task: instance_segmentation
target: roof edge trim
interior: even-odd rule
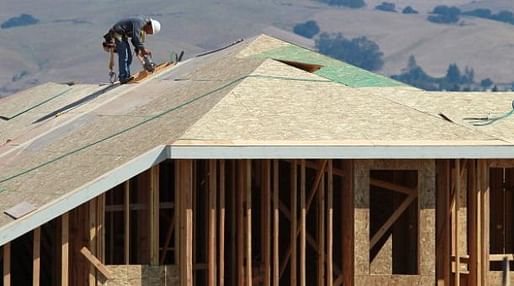
[[[494,144],[488,145],[425,145],[421,146],[411,145],[383,145],[379,146],[373,145],[347,145],[343,146],[329,145],[318,146],[294,145],[276,145],[272,146],[268,145],[226,146],[211,146],[169,145],[169,159],[296,159],[300,158],[305,159],[459,159],[463,158],[468,159],[514,159],[514,149],[512,145],[505,144],[505,145]]]
[[[152,149],[144,154],[133,159],[121,166],[76,189],[69,193],[45,205],[40,207],[35,211],[25,217],[11,222],[0,229],[0,246],[15,239],[20,236],[45,223],[67,212],[92,199],[153,166],[165,160],[169,155],[168,151],[165,145],[161,145]]]

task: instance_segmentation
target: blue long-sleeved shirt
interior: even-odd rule
[[[135,46],[136,51],[144,49],[144,44],[143,46],[144,38],[144,33],[143,28],[147,22],[143,18],[137,17],[135,18],[130,18],[121,20],[114,25],[110,30],[109,33],[104,36],[107,41],[111,41],[115,33],[120,35],[131,39],[131,43]]]

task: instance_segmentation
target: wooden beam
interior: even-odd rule
[[[236,194],[236,198],[237,202],[236,206],[237,210],[236,212],[237,228],[237,238],[236,242],[237,246],[237,273],[238,281],[237,285],[245,285],[244,253],[244,218],[243,220],[244,213],[243,209],[244,201],[244,180],[245,176],[244,169],[244,163],[240,160],[236,162],[238,167],[237,178],[238,184]]]
[[[297,163],[294,159],[293,162],[290,166],[291,166],[291,188],[290,192],[291,200],[291,227],[290,232],[291,240],[290,245],[291,243],[290,275],[290,285],[295,286],[297,285],[297,188],[298,190],[297,181],[298,177],[297,172]]]
[[[39,286],[40,284],[40,263],[41,257],[40,253],[41,245],[41,227],[37,227],[39,228],[34,229],[33,234],[33,281],[32,285],[35,286]]]
[[[180,228],[180,245],[181,243],[180,252],[180,263],[179,261],[181,276],[181,285],[188,286],[193,286],[193,206],[192,202],[193,182],[193,164],[192,160],[178,160],[177,166],[179,170],[179,175],[177,178],[179,187],[176,191],[180,193],[181,205],[181,216],[182,220]]]
[[[130,180],[128,180],[124,182],[124,255],[125,265],[129,265],[130,263]]]
[[[333,286],[333,225],[333,160],[328,160],[327,181],[327,240],[327,286]]]
[[[321,180],[318,193],[318,225],[317,236],[319,245],[318,258],[318,277],[317,275],[318,281],[318,286],[322,286],[326,283],[325,276],[325,216],[325,175],[324,171],[322,177],[321,175]]]
[[[370,179],[370,185],[371,185],[389,190],[409,195],[414,194],[418,191],[414,188],[411,188],[403,186],[393,183],[377,179],[371,178]]]
[[[410,195],[406,198],[403,201],[393,213],[387,220],[379,229],[373,236],[370,241],[370,249],[372,249],[376,244],[389,229],[400,217],[403,213],[410,205],[416,198],[417,196],[415,193],[414,195]]]
[[[481,164],[481,170],[482,170],[480,178],[481,180],[481,207],[481,218],[482,220],[480,234],[481,232],[481,272],[483,273],[482,278],[482,285],[488,285],[488,275],[485,274],[489,271],[490,260],[489,257],[489,244],[490,224],[489,226],[490,218],[490,194],[489,169],[487,160],[480,160]]]
[[[436,266],[437,286],[445,286],[450,284],[450,231],[450,191],[450,160],[436,160],[437,191],[436,195],[437,201],[436,210],[437,208],[436,216],[437,214],[436,222],[437,226],[436,241]]]
[[[261,216],[262,220],[263,246],[263,267],[264,277],[263,286],[270,286],[271,280],[271,223],[270,225],[271,217],[271,175],[270,171],[271,167],[271,161],[268,159],[263,161],[262,168],[262,174],[261,178],[262,182],[262,206],[263,212]]]
[[[455,207],[454,211],[455,221],[455,230],[454,234],[455,240],[455,286],[460,286],[460,276],[461,268],[460,270],[459,247],[459,208],[460,210],[459,201],[461,186],[461,178],[460,174],[461,174],[460,160],[456,158],[455,163],[455,175],[456,173],[455,182]]]
[[[11,246],[9,241],[8,243],[3,246],[3,286],[11,286]]]
[[[85,245],[84,247],[82,247],[80,251],[83,256],[90,262],[91,266],[92,266],[102,274],[106,280],[111,280],[112,278],[112,274],[109,269],[107,269],[105,265],[94,255],[91,252]]]
[[[69,215],[70,214],[66,213],[61,216],[61,286],[69,286]]]
[[[208,285],[213,286],[217,284],[216,271],[217,273],[216,264],[216,255],[217,251],[216,244],[216,203],[217,181],[217,175],[216,160],[208,160],[208,169],[208,203],[209,208],[208,215]]]
[[[306,161],[302,158],[300,166],[300,209],[301,207],[300,216],[300,286],[306,286],[306,201],[306,197],[305,193],[306,189]]]
[[[244,171],[245,169],[245,188],[244,193],[246,196],[246,216],[247,220],[246,227],[247,228],[245,232],[246,236],[246,248],[247,268],[246,272],[247,280],[246,286],[252,286],[252,225],[252,202],[251,177],[251,173],[252,169],[251,160],[244,160],[245,166]]]
[[[150,169],[150,198],[149,202],[150,228],[150,264],[154,266],[159,265],[159,249],[160,245],[159,236],[159,228],[160,196],[159,181],[160,169],[158,164]]]
[[[97,216],[96,199],[93,199],[88,202],[89,208],[89,248],[95,252],[96,254],[96,247],[97,225],[96,218]],[[94,265],[90,265],[89,274],[88,278],[90,286],[96,286],[96,269]]]
[[[478,259],[477,254],[477,238],[478,234],[477,229],[477,210],[477,200],[478,190],[477,192],[476,160],[469,160],[468,167],[468,189],[467,194],[468,200],[467,204],[468,208],[467,215],[468,234],[467,236],[469,248],[469,261],[468,266],[469,272],[468,281],[468,285],[478,285],[479,283],[477,280],[478,273],[477,268]]]
[[[273,286],[279,286],[279,281],[280,277],[279,268],[280,267],[279,262],[279,209],[278,205],[279,197],[279,161],[275,159],[273,162]]]
[[[218,276],[219,282],[218,281],[219,286],[224,286],[224,272],[225,272],[224,268],[225,254],[225,160],[219,160],[219,188],[220,198],[219,202],[220,206],[219,225],[219,262],[218,264],[219,272]]]
[[[341,200],[342,218],[341,222],[342,236],[342,275],[341,283],[346,286],[347,285],[354,285],[354,223],[355,225],[354,216],[355,212],[354,205],[353,178],[353,160],[344,160],[341,167],[343,170],[345,175],[343,179]]]

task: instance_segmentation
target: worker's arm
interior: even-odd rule
[[[146,23],[142,20],[138,21],[134,21],[133,24],[132,38],[131,41],[138,55],[140,54],[144,56],[146,51],[147,52],[149,51],[145,49],[145,48],[143,44],[144,39],[143,38],[144,36],[143,27]]]

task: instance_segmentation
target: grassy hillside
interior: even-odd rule
[[[464,0],[389,0],[401,8],[410,5],[422,13],[415,15],[374,11],[373,6],[384,1],[367,0],[367,7],[360,10],[331,7],[317,1],[305,0],[233,0],[213,1],[199,0],[177,1],[153,0],[146,1],[124,0],[50,0],[26,1],[4,0],[0,12],[0,23],[23,13],[32,14],[42,22],[36,25],[0,30],[0,96],[25,88],[36,83],[50,81],[107,82],[107,55],[101,48],[102,36],[111,25],[120,18],[137,15],[148,15],[159,19],[163,25],[162,31],[157,37],[148,37],[147,44],[153,51],[156,62],[167,60],[171,51],[186,50],[186,58],[201,51],[219,47],[242,37],[250,37],[269,30],[270,26],[290,31],[295,24],[311,19],[317,20],[323,32],[342,32],[346,36],[367,36],[378,43],[385,55],[385,64],[382,72],[389,75],[399,72],[405,65],[410,54],[414,54],[422,68],[434,75],[442,75],[449,63],[457,62],[462,69],[466,65],[475,68],[476,78],[490,77],[497,82],[514,82],[512,59],[514,52],[514,26],[492,21],[474,18],[463,18],[461,25],[436,25],[426,21],[426,13],[441,4],[473,8],[484,7],[505,9],[513,1],[495,0],[480,1]],[[135,62],[133,69],[140,68]]]

